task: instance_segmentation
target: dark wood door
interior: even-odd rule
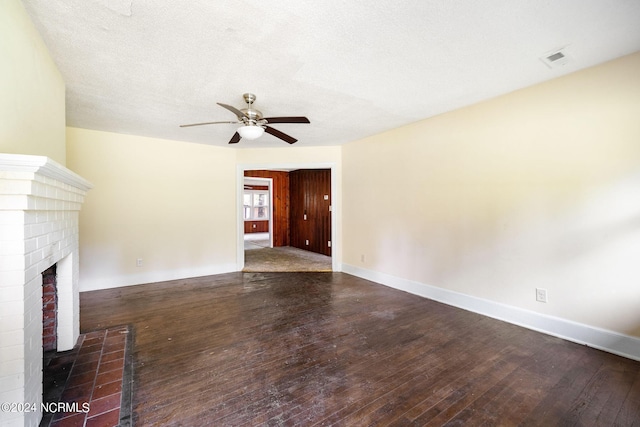
[[[311,169],[307,170],[297,170],[289,173],[290,189],[290,245],[299,248],[326,255],[331,257],[331,171],[327,169]]]

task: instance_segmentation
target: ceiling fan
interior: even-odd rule
[[[243,138],[250,140],[256,139],[266,132],[290,144],[296,143],[296,139],[276,129],[272,128],[269,124],[280,123],[311,123],[308,119],[302,116],[292,117],[263,117],[262,113],[252,106],[257,97],[251,93],[245,93],[243,96],[248,107],[241,109],[237,109],[232,106],[220,103],[217,104],[235,114],[238,121],[223,121],[209,122],[180,125],[180,127],[186,127],[216,124],[240,124],[240,126],[230,140],[228,144],[234,144],[239,142]]]

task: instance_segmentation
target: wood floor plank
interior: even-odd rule
[[[576,361],[571,357],[562,358],[563,354],[554,351],[554,344],[561,344],[560,340],[550,337],[545,345],[538,349],[528,357],[520,361],[517,367],[487,389],[482,393],[478,393],[469,405],[453,416],[447,419],[448,422],[461,423],[477,422],[492,425],[502,424],[507,425],[521,425],[524,417],[529,414],[553,384],[558,381],[559,373],[568,368]],[[430,425],[435,425],[434,420],[430,420]]]
[[[619,411],[631,385],[633,378],[622,368],[626,363],[613,356],[605,356],[610,359],[612,363],[603,363],[591,378],[578,398],[574,401],[569,413],[563,417],[567,421],[580,423],[589,422],[594,422],[600,425],[605,425],[609,420],[614,419]]]
[[[81,327],[83,332],[126,324],[135,329],[133,410],[135,426],[157,426],[352,425],[483,425],[635,425],[640,411],[640,363],[581,346],[412,295],[342,273],[233,273],[92,292],[81,293]]]
[[[640,426],[640,372],[637,372],[634,376],[633,369],[630,369],[629,376],[633,378],[633,383],[624,399],[622,406],[615,419],[615,425],[626,425]]]
[[[463,340],[467,343],[467,348],[472,347],[474,329],[471,321],[464,330],[465,332],[454,338],[450,337],[445,341],[441,341],[435,346],[430,341],[428,346],[413,354],[408,348],[403,348],[402,354],[398,355],[398,346],[389,346],[393,360],[388,363],[384,360],[367,367],[362,373],[367,384],[366,391],[362,396],[363,401],[372,401],[381,399],[393,385],[402,384],[404,378],[417,378],[421,375],[433,376],[445,369],[450,369],[454,366],[460,366],[471,358],[469,351],[450,350],[455,356],[445,360],[441,358],[440,350],[444,348],[458,347]],[[345,405],[342,409],[321,422],[325,423],[332,422],[345,417],[359,406],[358,400],[349,405]],[[450,325],[444,324],[440,328],[431,326],[431,337],[437,341],[442,333]],[[403,355],[411,354],[412,358],[404,363],[398,363]],[[383,367],[384,378],[378,375],[380,368],[375,369],[377,364]],[[347,389],[347,395],[353,399],[353,392]],[[442,337],[449,337],[445,333]]]
[[[443,425],[459,413],[471,403],[488,391],[493,388],[518,367],[518,359],[511,360],[508,355],[495,360],[486,362],[481,364],[479,369],[471,371],[465,378],[464,383],[457,385],[448,396],[438,402],[430,408],[412,420],[415,425],[425,425],[438,426]]]
[[[349,329],[348,324],[343,324],[345,326],[326,335],[322,341],[318,342],[319,337],[312,339],[304,334],[299,338],[304,341],[300,343],[299,347],[288,345],[287,346],[293,353],[291,360],[282,360],[288,372],[296,369],[293,373],[280,378],[277,382],[278,387],[282,389],[286,389],[294,387],[300,376],[308,376],[313,378],[313,372],[310,370],[318,370],[318,367],[323,367],[328,364],[333,363],[334,359],[341,359],[359,356],[362,358],[371,357],[382,358],[387,356],[379,352],[362,352],[357,355],[358,340],[362,337],[360,333],[355,332],[352,334],[347,333]],[[309,351],[309,344],[303,344],[308,341],[311,342],[317,347],[324,348],[329,350],[324,357],[317,358],[311,358],[299,353]],[[254,401],[251,406],[259,406],[263,403],[259,401]],[[346,341],[351,334],[355,338],[353,342]],[[316,349],[310,349],[315,353],[320,354]],[[313,393],[316,388],[311,388]],[[265,400],[271,398],[266,396]],[[266,371],[268,376],[270,371]],[[343,315],[342,320],[346,319]],[[354,318],[354,324],[357,324]],[[298,395],[302,391],[298,391]]]
[[[351,402],[357,399],[353,390],[361,390],[364,398],[370,398],[370,394],[376,383],[383,382],[391,376],[402,374],[403,370],[413,371],[416,361],[429,351],[435,343],[427,343],[423,346],[423,340],[403,338],[403,334],[396,334],[397,343],[404,342],[402,354],[398,356],[395,345],[389,345],[379,348],[370,345],[370,341],[358,330],[363,328],[355,318],[353,324],[354,330],[352,342],[342,342],[337,345],[333,344],[337,349],[335,353],[328,356],[328,363],[335,363],[344,376],[342,381],[338,382],[328,395],[340,404],[345,404],[340,398],[340,393],[347,391]],[[322,384],[316,385],[310,384],[306,391],[311,397],[320,389],[325,390],[332,384]],[[409,331],[420,326],[404,323],[405,331]],[[278,387],[286,389],[289,385],[279,380]],[[370,369],[380,366],[389,366],[389,369]],[[313,416],[309,415],[304,422],[309,422],[313,421]],[[323,362],[318,363],[314,362],[314,367],[323,366]],[[385,361],[392,358],[394,362],[386,365]],[[346,360],[346,364],[342,364],[341,360]],[[349,379],[348,385],[344,380]],[[292,377],[293,382],[298,380]],[[318,380],[312,377],[312,381]],[[376,348],[375,352],[370,350]],[[359,361],[355,364],[353,360]],[[346,352],[339,349],[346,349]],[[321,381],[325,380],[324,376]]]

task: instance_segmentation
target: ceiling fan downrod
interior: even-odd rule
[[[256,126],[260,124],[258,123],[263,117],[262,113],[258,110],[253,108],[252,106],[257,97],[251,93],[244,93],[243,97],[248,107],[239,111],[243,112],[248,120],[243,120],[245,124],[251,126]]]

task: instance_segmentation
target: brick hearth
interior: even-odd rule
[[[131,366],[131,345],[133,341],[129,327],[123,326],[82,334],[77,344],[72,350],[58,353],[52,352],[45,354],[44,379],[44,400],[47,404],[52,403],[68,404],[71,408],[79,408],[76,412],[57,411],[44,414],[40,427],[97,426],[103,427],[118,426],[131,426],[131,381],[132,377]]]

